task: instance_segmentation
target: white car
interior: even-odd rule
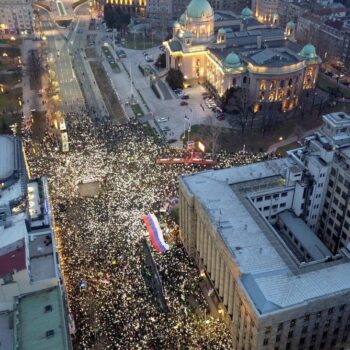
[[[159,118],[157,120],[158,123],[165,122],[168,120],[167,118],[163,117]]]

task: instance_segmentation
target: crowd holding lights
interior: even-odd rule
[[[182,150],[162,146],[144,134],[142,126],[133,121],[121,127],[108,122],[100,125],[94,125],[86,115],[70,115],[67,120],[70,143],[70,153],[63,154],[56,150],[58,145],[52,136],[47,135],[33,153],[30,133],[25,136],[26,151],[32,176],[48,175],[61,263],[68,295],[70,308],[75,321],[76,333],[73,340],[77,349],[211,349],[231,349],[230,334],[221,320],[209,316],[209,310],[199,286],[202,277],[193,262],[188,257],[177,237],[178,228],[170,213],[177,201],[178,185],[178,176],[202,170],[198,166],[186,165],[163,166],[154,164],[157,157],[181,156]],[[146,232],[142,217],[143,213],[152,211],[158,217],[167,241],[172,246],[166,254],[153,253],[163,284],[164,292],[169,312],[162,312],[145,282],[144,273],[144,254],[141,242]],[[263,154],[236,153],[231,155],[221,153],[218,167],[228,167],[234,165],[259,161],[264,158]],[[79,196],[78,184],[98,180],[101,184],[98,195],[91,197]]]

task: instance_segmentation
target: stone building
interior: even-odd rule
[[[5,0],[0,0],[0,35],[14,34],[29,34],[33,33],[34,23],[33,13],[32,2],[31,0],[17,0],[13,1]]]
[[[310,44],[305,45],[302,49],[291,40],[294,36],[295,29],[291,28],[285,32],[278,28],[259,24],[253,17],[250,9],[246,8],[242,11],[238,27],[221,25],[220,21],[214,21],[214,12],[207,0],[192,0],[188,6],[185,13],[181,15],[179,21],[174,23],[172,39],[165,43],[167,69],[173,68],[181,70],[186,80],[203,82],[212,93],[220,97],[231,87],[239,87],[245,90],[255,111],[262,109],[263,105],[272,102],[279,102],[282,111],[290,110],[298,105],[302,91],[314,89],[321,60],[316,53],[315,48]]]
[[[340,113],[324,116],[324,128],[306,140],[305,146],[290,152],[288,157],[218,171],[212,170],[180,177],[180,220],[181,236],[186,249],[203,273],[208,295],[231,330],[234,348],[258,350],[303,349],[321,349],[344,350],[350,347],[350,253],[349,236],[338,249],[329,249],[322,235],[316,235],[319,219],[323,215],[328,179],[337,161],[333,156],[349,148],[350,133],[340,126],[342,118],[350,124],[350,117]],[[339,180],[339,168],[334,172]],[[342,183],[345,187],[345,176]]]
[[[278,24],[279,20],[278,9],[279,9],[280,1],[278,0],[252,0],[252,8],[255,16],[261,23],[268,24]]]

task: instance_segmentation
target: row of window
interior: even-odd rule
[[[289,192],[283,192],[281,193],[277,193],[277,194],[261,196],[256,198],[256,201],[259,202],[263,201],[264,200],[270,200],[271,198],[276,199],[280,198],[280,196],[283,197],[287,197],[288,193]]]

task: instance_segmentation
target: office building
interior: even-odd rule
[[[304,146],[289,152],[287,157],[218,171],[211,170],[180,177],[180,221],[181,235],[186,249],[205,273],[205,281],[209,295],[232,332],[233,347],[239,349],[321,349],[344,350],[350,347],[350,249],[349,238],[335,237],[335,241],[343,242],[336,248],[328,243],[319,224],[321,216],[325,227],[329,227],[329,215],[343,215],[335,224],[344,226],[347,219],[344,215],[345,205],[343,192],[348,193],[344,160],[339,158],[347,156],[350,148],[350,117],[343,113],[334,113],[323,117],[324,124],[321,130],[306,139]],[[333,214],[324,208],[326,202],[337,211]],[[332,178],[339,183],[340,191],[330,182]],[[332,185],[331,197],[326,194]],[[335,197],[339,202],[335,206]]]
[[[173,68],[181,70],[185,79],[203,83],[216,97],[222,97],[225,92],[232,87],[240,87],[247,93],[250,104],[254,106],[254,112],[258,111],[271,102],[278,102],[282,111],[291,110],[297,106],[303,91],[314,89],[316,82],[321,61],[312,45],[308,44],[301,48],[292,41],[296,29],[290,23],[286,31],[273,27],[260,24],[253,16],[252,11],[248,8],[244,8],[239,18],[222,13],[214,13],[210,4],[205,0],[192,0],[188,6],[186,11],[174,25],[172,39],[165,43],[167,69]],[[214,20],[217,15],[221,15],[219,19]]]

